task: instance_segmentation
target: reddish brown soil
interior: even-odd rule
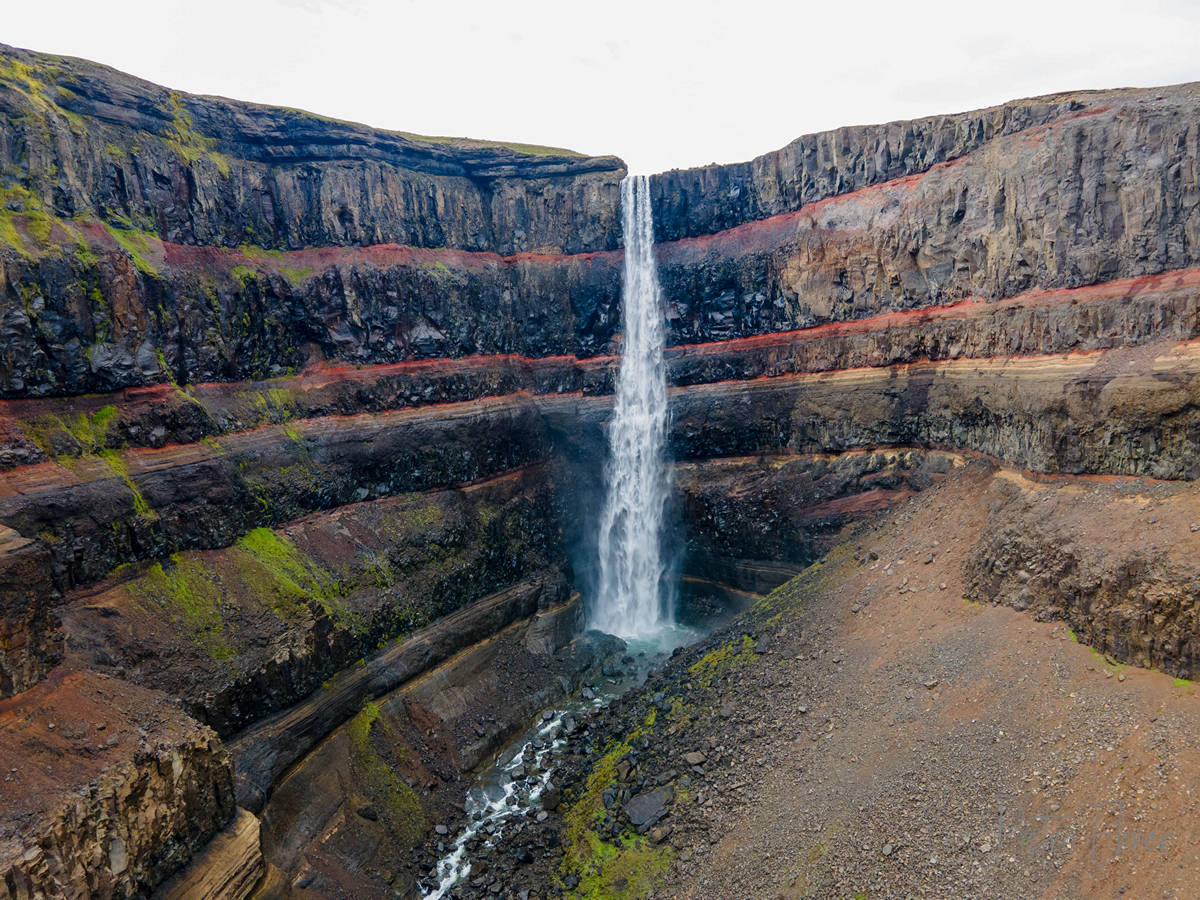
[[[0,841],[20,832],[26,826],[48,820],[58,813],[66,798],[103,774],[134,763],[151,751],[180,744],[194,733],[206,729],[183,714],[176,701],[159,692],[90,671],[71,671],[60,665],[41,683],[13,698],[0,701],[0,808],[5,811],[0,827]]]
[[[963,600],[962,565],[968,549],[987,525],[988,486],[998,474],[975,462],[863,528],[797,582],[801,604],[785,608],[768,652],[734,673],[720,695],[738,709],[734,716],[682,740],[724,746],[730,768],[712,767],[693,804],[674,814],[678,873],[658,894],[672,898],[819,897],[1192,898],[1200,895],[1200,793],[1200,699],[1194,686],[1154,671],[1110,665],[1056,623],[1039,623],[1012,609],[968,604]],[[1146,518],[1147,504],[1160,509],[1159,542],[1200,518],[1200,495],[1190,486],[1168,488],[1148,481],[1114,484],[1065,478],[1030,481],[1002,472],[1035,493],[1052,488],[1074,495],[1092,541],[1118,549]],[[1095,491],[1120,491],[1107,505]]]

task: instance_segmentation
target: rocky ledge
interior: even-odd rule
[[[5,813],[0,822],[0,898],[73,897],[130,898],[146,896],[234,818],[234,792],[228,756],[214,732],[184,715],[174,698],[121,680],[86,671],[59,669],[42,683],[9,700],[0,700],[0,756],[5,762],[0,792]]]

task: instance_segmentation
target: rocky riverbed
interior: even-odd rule
[[[1193,683],[1129,666],[1079,644],[1061,621],[1033,622],[1019,611],[965,600],[964,567],[977,540],[987,539],[987,488],[1001,473],[977,464],[893,508],[876,522],[851,528],[841,545],[702,644],[676,653],[637,690],[583,719],[566,746],[561,801],[503,848],[492,878],[462,889],[461,897],[909,897],[1191,897],[1197,888],[1192,773],[1200,759],[1200,709]],[[1167,498],[1153,481],[1095,487],[1095,546],[1118,547],[1125,517],[1111,490],[1158,510],[1174,502],[1200,514],[1200,495],[1192,488]],[[1035,498],[1072,485],[1028,485]]]

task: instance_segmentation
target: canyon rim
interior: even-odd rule
[[[1200,376],[1200,85],[1061,93],[968,112],[811,134],[750,161],[631,178],[621,159],[535,146],[382,131],[293,110],[183,93],[89,62],[0,47],[0,898],[515,897],[1191,897],[1200,895],[1200,826],[1192,797],[1200,753]],[[637,639],[670,622],[685,638],[657,647]]]

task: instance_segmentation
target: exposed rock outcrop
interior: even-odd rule
[[[193,859],[188,868],[174,877],[154,895],[162,900],[208,900],[215,897],[224,900],[241,900],[251,895],[265,873],[260,838],[260,821],[254,814],[239,808],[232,824],[219,834]]]
[[[383,896],[414,891],[414,850],[435,823],[449,823],[461,816],[460,804],[476,767],[512,736],[524,730],[531,717],[589,677],[598,677],[603,660],[623,647],[617,639],[592,633],[575,639],[582,610],[578,596],[543,610],[540,616],[519,621],[434,667],[408,684],[357,707],[352,717],[278,780],[277,788],[263,810],[264,852],[270,869],[258,896],[265,898],[336,894],[351,888],[358,896]],[[564,639],[544,643],[534,638],[550,618],[560,619],[566,627],[551,630]]]
[[[0,698],[20,692],[36,683],[61,659],[63,636],[58,618],[50,609],[58,595],[49,576],[49,557],[41,541],[22,537],[13,529],[0,526]]]
[[[742,589],[765,593],[820,557],[834,543],[843,527],[868,517],[944,478],[947,473],[965,463],[961,456],[937,452],[886,449],[829,455],[784,453],[749,457],[733,457],[678,464],[674,476],[688,541],[684,572]]]
[[[55,582],[63,589],[96,581],[124,562],[163,556],[183,549],[224,547],[254,527],[280,524],[311,512],[365,500],[468,482],[543,461],[549,448],[533,410],[522,397],[508,397],[446,410],[399,411],[379,416],[332,417],[263,427],[214,440],[152,450],[108,451],[57,464],[32,465],[1,474],[0,520],[24,535],[39,535],[50,552]]]
[[[1065,481],[1057,479],[1034,480],[1008,473],[992,483],[988,526],[964,561],[964,582],[969,600],[984,603],[998,603],[1029,611],[1039,621],[1063,620],[1071,626],[1073,637],[1121,662],[1160,669],[1184,678],[1192,678],[1200,667],[1200,637],[1195,616],[1200,605],[1200,569],[1197,565],[1197,549],[1200,545],[1200,505],[1193,485],[1123,480]]]
[[[82,664],[180,695],[191,713],[225,736],[302,699],[325,679],[391,642],[501,589],[548,570],[561,571],[565,562],[558,546],[554,500],[538,469],[459,488],[350,505],[296,522],[279,531],[255,529],[224,550],[173,555],[140,571],[128,566],[113,582],[70,598],[61,612],[71,636],[72,652]]]
[[[1198,233],[1194,206],[1199,177],[1200,136],[1194,122],[1200,87],[1186,85],[1163,89],[1085,93],[1021,102],[981,112],[815,135],[750,164],[658,176],[655,214],[664,238],[686,237],[660,247],[663,286],[675,313],[674,339],[685,342],[800,328],[899,310],[941,305],[976,296],[992,302],[1034,288],[1070,287],[1194,265]],[[677,228],[675,209],[697,212],[697,221]],[[748,208],[735,213],[744,194]]]
[[[45,681],[14,698],[0,701],[0,758],[6,762],[0,788],[0,897],[15,900],[30,897],[132,898],[145,896],[182,865],[235,816],[232,772],[227,754],[214,733],[183,714],[166,695],[94,673],[57,670]]]

